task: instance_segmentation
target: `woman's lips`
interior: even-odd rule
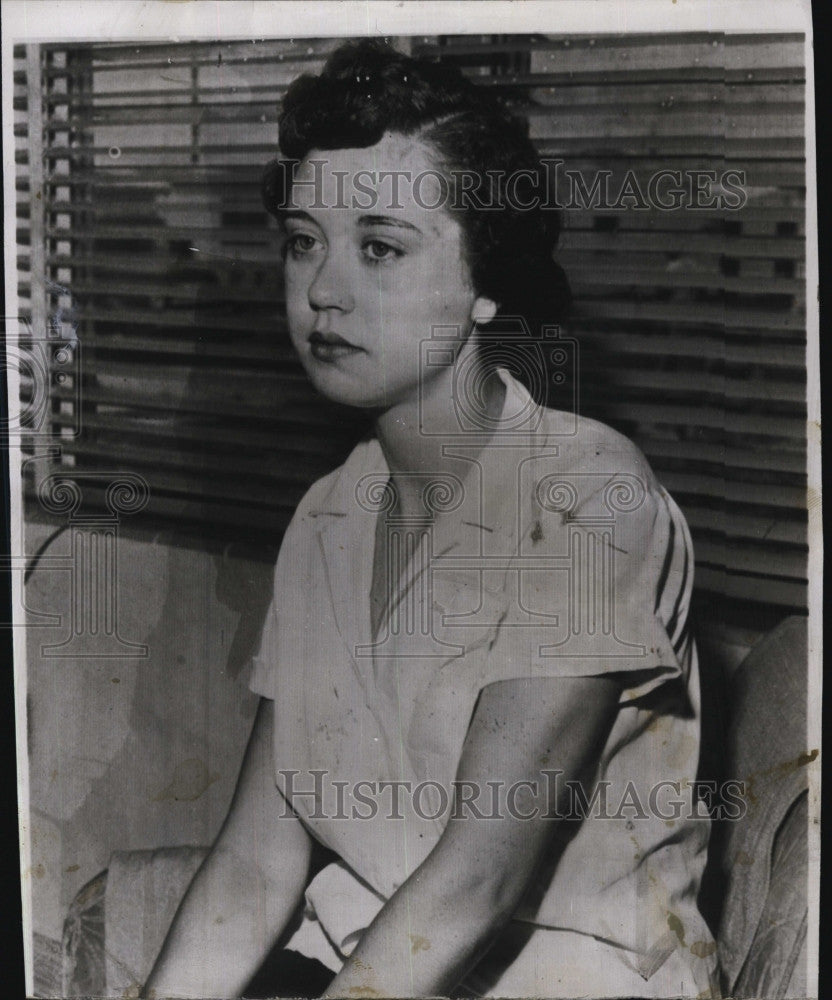
[[[317,360],[325,362],[332,362],[361,350],[339,335],[334,333],[322,333],[318,331],[314,331],[309,338],[310,352]]]

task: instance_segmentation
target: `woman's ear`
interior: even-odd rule
[[[493,320],[498,310],[498,304],[493,300],[484,296],[478,296],[472,305],[470,317],[473,323],[480,323],[484,324]]]

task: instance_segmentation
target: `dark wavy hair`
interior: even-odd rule
[[[434,165],[451,186],[463,172],[475,181],[459,208],[452,208],[463,230],[463,244],[475,291],[498,302],[498,314],[484,329],[498,333],[512,317],[522,316],[534,337],[543,325],[561,323],[571,302],[568,281],[553,257],[560,229],[559,212],[539,207],[546,185],[538,154],[528,135],[528,123],[509,111],[486,90],[467,80],[457,68],[424,58],[412,58],[375,39],[346,43],[332,52],[319,76],[304,74],[294,81],[287,91],[279,119],[279,141],[282,157],[267,167],[263,182],[264,204],[278,219],[290,192],[292,167],[314,150],[369,147],[378,143],[387,131],[420,138],[433,153]],[[536,207],[520,208],[536,200]]]

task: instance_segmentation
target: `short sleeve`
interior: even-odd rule
[[[540,506],[519,546],[516,571],[508,575],[507,613],[492,644],[478,687],[500,680],[548,676],[616,676],[622,684],[622,703],[639,699],[673,678],[687,677],[692,648],[686,623],[693,576],[692,548],[685,520],[669,495],[657,484],[645,462],[638,476],[631,473],[603,477],[584,472],[575,476],[566,512]]]
[[[264,622],[258,651],[251,659],[252,668],[248,684],[251,692],[270,699],[275,699],[276,683],[277,645],[277,620],[276,597],[274,592]]]

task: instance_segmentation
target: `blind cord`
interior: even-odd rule
[[[50,534],[33,555],[27,565],[24,575],[24,584],[28,583],[32,573],[37,567],[38,563],[49,546],[61,533],[67,530],[68,525],[63,525]]]

